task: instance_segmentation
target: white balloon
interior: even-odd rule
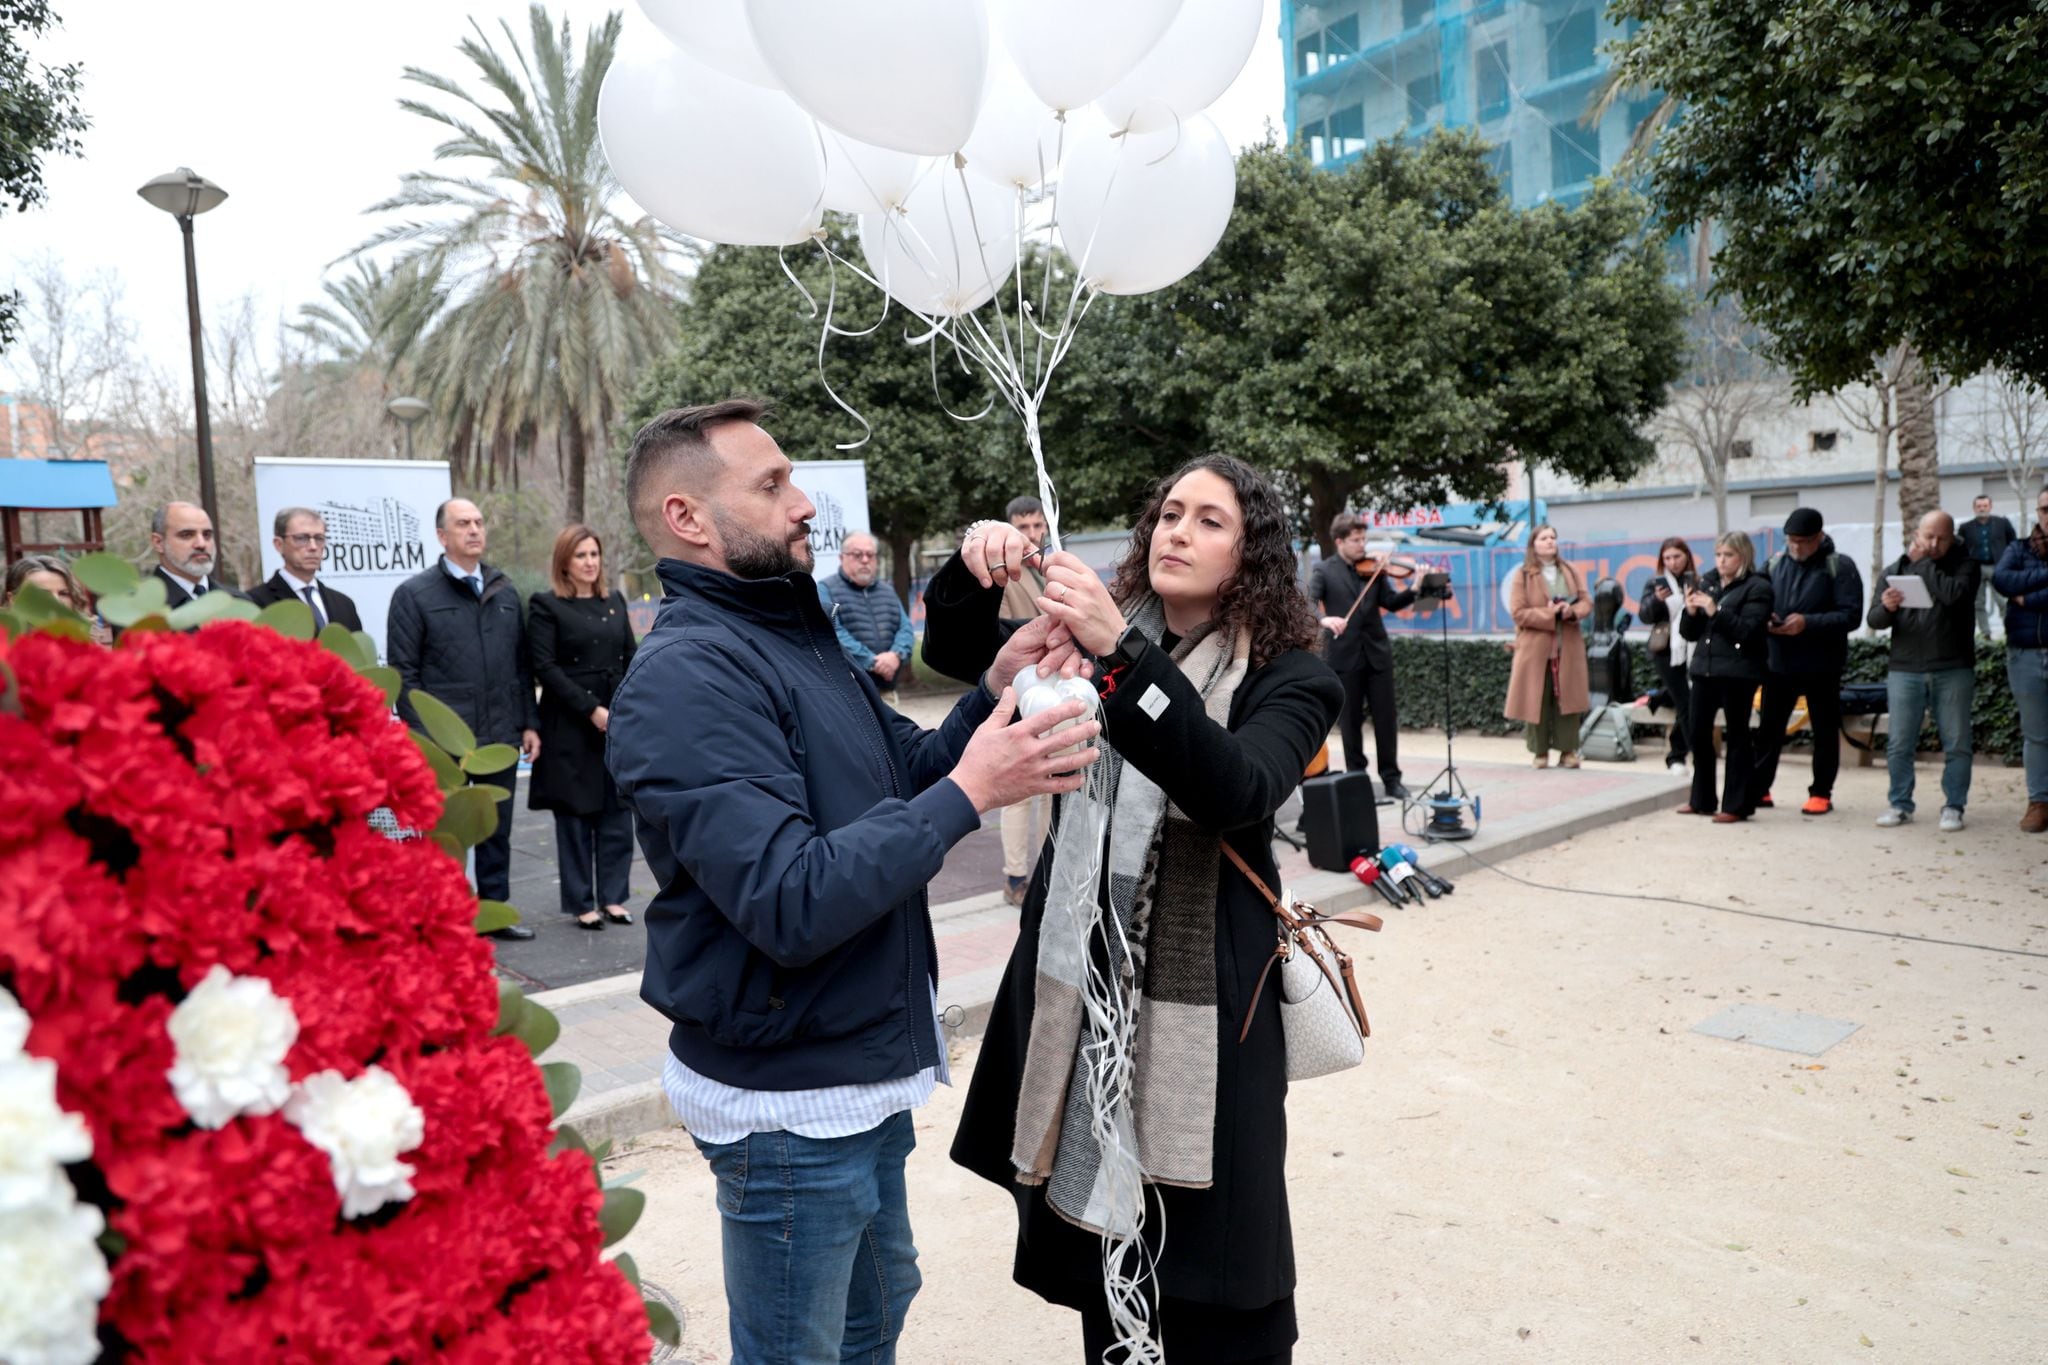
[[[915,156],[866,144],[817,124],[825,150],[824,208],[855,214],[899,207],[917,179],[925,162]]]
[[[998,33],[1029,85],[1046,105],[1060,111],[1076,111],[1116,85],[1156,45],[1178,13],[1183,0],[990,0]]]
[[[1185,0],[1180,13],[1154,48],[1118,83],[1095,102],[1112,125],[1145,132],[1172,126],[1177,116],[1184,119],[1209,107],[1227,90],[1243,68],[1256,42],[1263,8],[1262,0]]]
[[[843,0],[745,0],[752,34],[768,65],[796,101],[826,125],[878,147],[920,155],[950,155],[965,142],[982,102],[988,59],[988,20],[982,0],[894,0],[884,4],[856,4]]]
[[[901,209],[886,214],[872,213],[860,215],[860,242],[870,271],[899,303],[925,316],[952,316],[972,311],[988,301],[1007,282],[1015,266],[1017,251],[1015,194],[984,180],[964,176],[947,166],[926,176],[912,191]]]
[[[1235,163],[1227,141],[1209,118],[1199,114],[1164,132],[1115,136],[1098,119],[1075,120],[1058,195],[1057,212],[1061,245],[1088,281],[1110,294],[1143,294],[1166,287],[1195,270],[1218,244],[1230,217],[1235,191]]]
[[[1055,173],[1061,146],[1061,126],[1055,113],[1033,92],[999,43],[991,51],[987,96],[971,134],[961,150],[970,172],[1007,186],[1029,189]]]
[[[635,46],[622,44],[603,82],[598,105],[599,131],[605,154],[618,183],[649,212],[680,232],[715,242],[737,245],[782,245],[801,241],[819,226],[824,164],[811,120],[785,95],[723,75],[659,40]]]
[[[757,48],[746,20],[743,0],[639,0],[641,10],[671,41],[707,66],[752,84],[778,90],[782,88]]]

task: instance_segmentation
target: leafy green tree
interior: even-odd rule
[[[0,211],[24,212],[46,200],[42,166],[47,155],[78,155],[79,137],[90,125],[79,106],[81,67],[74,62],[54,67],[30,60],[22,39],[44,35],[60,22],[46,0],[0,0]],[[13,340],[20,295],[11,291],[0,295],[0,352]]]
[[[1671,224],[1711,223],[1720,243],[1714,258],[1717,292],[1738,297],[1747,316],[1763,327],[1802,394],[1837,389],[1870,377],[1880,356],[1907,342],[1935,373],[1960,378],[1992,365],[2038,382],[2048,380],[2048,58],[2048,8],[2033,0],[1929,4],[1895,0],[1614,0],[1612,18],[1639,26],[1617,46],[1616,78],[1620,87],[1665,91],[1664,105],[1645,131],[1661,128],[1646,154],[1652,194]]]
[[[534,4],[524,49],[509,24],[501,25],[509,52],[501,52],[480,26],[459,45],[485,87],[480,94],[447,77],[409,66],[404,76],[463,109],[405,98],[400,107],[447,128],[452,135],[436,149],[436,160],[484,163],[482,176],[419,170],[403,176],[400,191],[370,212],[428,212],[384,228],[357,252],[404,244],[392,269],[446,288],[446,303],[410,332],[395,333],[394,348],[413,365],[422,396],[434,405],[452,457],[474,477],[493,477],[551,431],[565,444],[566,518],[583,521],[589,453],[673,335],[678,239],[650,217],[628,222],[613,207],[619,192],[599,145],[595,107],[621,28],[616,11],[586,34],[580,58],[565,20],[558,28],[543,5]]]

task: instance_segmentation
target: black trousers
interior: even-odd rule
[[[1667,762],[1684,762],[1690,751],[1690,719],[1691,687],[1686,665],[1672,665],[1667,654],[1656,664],[1665,689],[1672,695],[1676,718],[1669,729]]]
[[[1785,727],[1799,697],[1806,697],[1809,728],[1814,744],[1810,795],[1830,798],[1840,767],[1840,698],[1841,677],[1839,673],[1789,674],[1769,672],[1764,683],[1753,790],[1760,795],[1772,790],[1785,740]]]
[[[1162,1306],[1154,1295],[1151,1319],[1169,1365],[1291,1365],[1296,1329],[1293,1297],[1257,1310],[1234,1310],[1220,1306],[1167,1299]],[[1127,1365],[1127,1353],[1107,1354],[1117,1341],[1106,1304],[1097,1302],[1081,1308],[1084,1355],[1090,1365]]]
[[[1752,791],[1755,765],[1754,746],[1750,717],[1757,684],[1751,680],[1694,676],[1690,680],[1690,738],[1692,743],[1693,775],[1690,803],[1695,812],[1710,813],[1721,811],[1745,817],[1753,813],[1760,790]],[[1724,718],[1726,780],[1717,800],[1716,763],[1711,736],[1717,713]]]
[[[1378,768],[1383,782],[1399,780],[1398,739],[1399,728],[1392,671],[1383,672],[1363,664],[1340,675],[1344,693],[1338,720],[1346,771],[1367,772],[1363,743],[1363,720],[1366,710],[1372,715]]]
[[[474,848],[475,883],[479,898],[510,903],[509,875],[511,830],[514,805],[511,791],[517,787],[513,771],[491,775],[492,780],[508,791],[507,797],[497,803],[498,823],[494,833]]]
[[[607,906],[622,906],[630,895],[630,878],[634,843],[633,816],[624,807],[617,807],[589,815],[555,811],[559,880],[560,907],[563,914],[578,915]]]

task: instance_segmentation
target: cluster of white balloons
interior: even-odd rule
[[[858,214],[867,268],[897,302],[928,318],[956,318],[986,304],[1011,276],[1023,241],[1024,203],[1057,192],[1055,232],[1086,284],[1115,295],[1156,291],[1191,273],[1220,241],[1234,200],[1234,157],[1203,111],[1236,79],[1256,39],[1262,0],[639,0],[668,42],[623,43],[601,89],[598,113],[602,142],[617,182],[651,213],[682,233],[724,244],[786,246],[815,237],[826,209]]]

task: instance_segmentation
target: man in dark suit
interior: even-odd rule
[[[157,508],[151,519],[151,545],[159,560],[152,574],[166,584],[167,607],[173,610],[208,592],[224,591],[237,598],[245,595],[216,580],[218,565],[214,526],[204,509],[190,502],[174,501]]]
[[[448,705],[470,728],[480,744],[503,743],[518,746],[530,762],[540,751],[538,707],[519,592],[500,570],[482,562],[486,544],[484,516],[474,503],[456,497],[436,510],[435,527],[444,552],[436,564],[398,586],[391,599],[386,636],[387,661],[399,672],[403,687],[399,710],[411,724],[419,724],[405,696],[419,689]],[[497,831],[475,849],[476,885],[482,898],[509,902],[510,833],[515,802],[509,796],[498,804]],[[531,940],[535,933],[519,924],[495,931],[493,937]],[[513,789],[512,773],[493,775],[492,784]]]
[[[263,608],[280,601],[295,600],[309,605],[318,630],[333,621],[356,633],[364,630],[354,601],[318,578],[326,554],[327,540],[325,522],[318,512],[302,507],[289,507],[275,514],[273,543],[283,562],[283,567],[250,593],[250,599]]]
[[[1396,590],[1384,573],[1371,580],[1369,597],[1367,580],[1357,570],[1367,551],[1366,525],[1349,511],[1335,517],[1331,531],[1337,554],[1316,564],[1307,591],[1329,636],[1324,657],[1345,688],[1338,721],[1347,772],[1367,771],[1362,738],[1364,715],[1369,711],[1373,720],[1378,767],[1386,796],[1399,800],[1409,795],[1401,780],[1392,651],[1381,613],[1405,609],[1417,598],[1413,589]]]

